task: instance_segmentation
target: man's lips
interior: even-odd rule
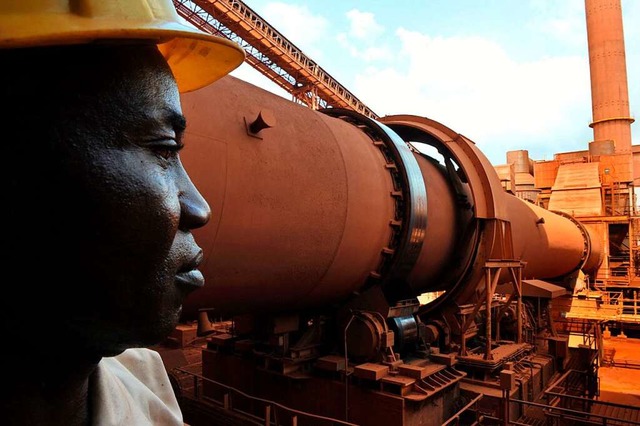
[[[197,269],[193,269],[185,272],[180,272],[176,274],[175,283],[182,287],[195,289],[204,286],[204,282],[205,282],[203,274]]]
[[[201,287],[204,285],[204,275],[197,269],[203,259],[203,253],[201,249],[200,251],[181,267],[176,274],[176,284],[181,285],[179,286],[193,289]]]

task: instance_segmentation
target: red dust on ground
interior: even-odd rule
[[[613,337],[604,340],[604,350],[616,349],[613,355],[613,365],[602,365],[599,370],[600,384],[600,396],[599,400],[604,401],[637,406],[640,406],[640,339]]]

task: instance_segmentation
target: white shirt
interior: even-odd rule
[[[94,373],[90,392],[92,392],[92,425],[109,426],[136,425],[176,425],[183,426],[183,418],[164,366],[158,353],[148,349],[137,348],[129,349],[115,357],[103,358],[98,365]]]

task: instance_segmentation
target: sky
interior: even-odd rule
[[[396,114],[414,114],[436,120],[474,141],[494,165],[506,163],[506,151],[526,149],[533,160],[552,160],[554,153],[588,149],[588,143],[592,141],[590,84],[584,0],[326,0],[322,1],[286,0],[243,0],[249,6],[375,112],[380,116]],[[622,0],[631,117],[638,117],[638,122],[632,125],[633,144],[640,144],[640,0]],[[290,99],[288,95],[246,63],[231,74],[242,79]]]

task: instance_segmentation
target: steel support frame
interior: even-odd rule
[[[484,268],[485,274],[485,297],[486,315],[485,326],[486,348],[484,358],[486,360],[493,360],[492,349],[492,320],[491,303],[501,274],[503,269],[507,269],[511,275],[513,286],[513,291],[507,303],[500,309],[496,319],[496,337],[499,337],[499,326],[500,316],[509,306],[515,295],[516,301],[517,331],[517,343],[522,343],[522,271],[523,263],[518,260],[488,260],[485,264]]]
[[[485,299],[483,303],[480,301],[476,304],[472,313],[464,316],[461,331],[461,348],[460,355],[467,356],[466,339],[465,334],[483,305],[485,307],[486,313],[485,328],[486,348],[484,356],[484,360],[494,360],[491,352],[492,332],[492,300],[501,274],[504,269],[508,270],[511,275],[514,290],[510,296],[508,302],[501,308],[496,316],[497,326],[496,335],[499,339],[499,325],[500,317],[510,305],[515,298],[516,302],[517,330],[517,343],[522,343],[522,270],[524,263],[519,260],[498,259],[486,261],[484,267],[484,289],[483,294]]]
[[[321,109],[335,107],[346,107],[372,118],[377,118],[377,115],[332,77],[291,43],[278,33],[276,39],[270,42],[280,41],[295,51],[295,56],[289,56],[296,66],[307,70],[312,77],[307,78],[301,75],[296,76],[279,64],[277,57],[272,58],[269,53],[262,50],[225,25],[220,19],[216,19],[216,11],[212,5],[213,1],[181,0],[173,0],[176,9],[181,16],[198,28],[206,32],[224,37],[237,43],[246,51],[248,63],[287,92],[292,95],[293,100],[303,104],[313,109]],[[252,27],[257,27],[254,21],[262,23],[261,29],[267,28],[275,32],[273,28],[240,0],[221,2],[221,4],[250,14],[251,20],[245,17],[244,22]],[[324,95],[320,94],[317,85],[325,86]],[[267,34],[264,39],[270,39]]]

